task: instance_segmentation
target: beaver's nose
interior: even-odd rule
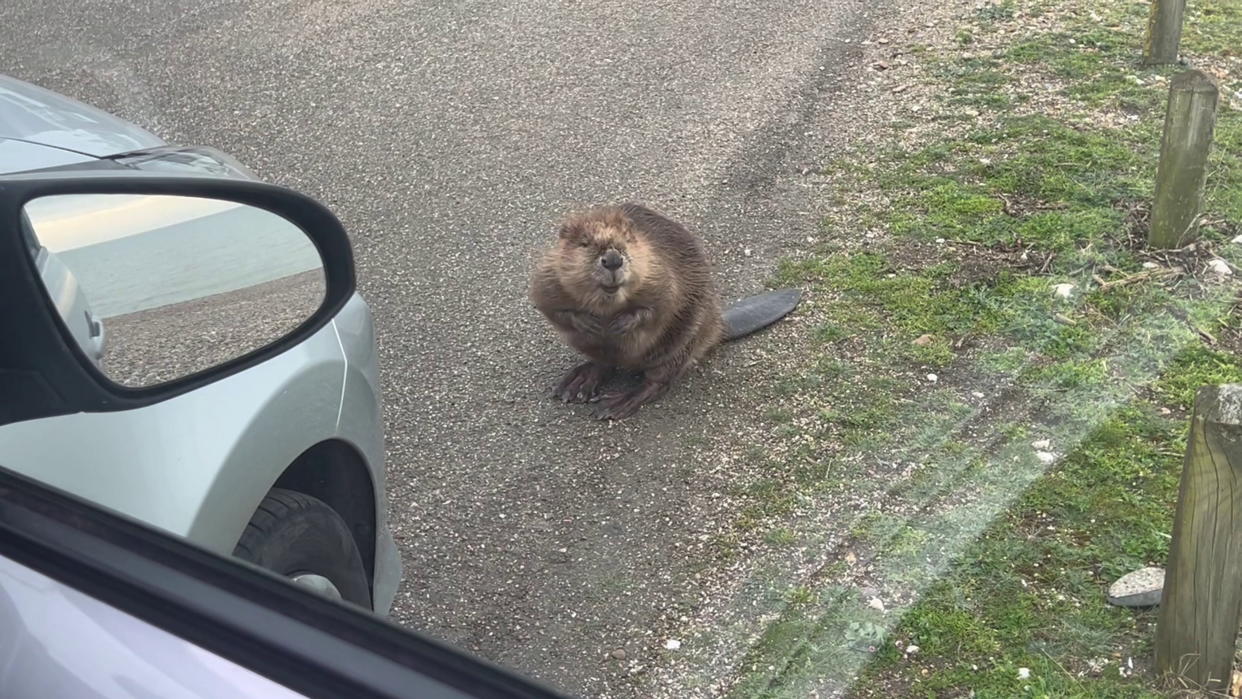
[[[623,258],[616,250],[608,250],[600,259],[600,263],[606,270],[615,270],[621,267],[623,263]]]

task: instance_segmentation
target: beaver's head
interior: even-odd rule
[[[635,230],[632,223],[618,208],[611,207],[593,210],[570,218],[561,226],[559,241],[559,274],[565,287],[591,305],[602,307],[622,305],[642,281],[647,270],[650,255],[647,244]]]

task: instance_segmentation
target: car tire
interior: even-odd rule
[[[368,580],[358,547],[344,520],[327,504],[306,494],[274,487],[266,496],[252,517],[234,550],[235,556],[288,578],[321,576],[331,582],[342,599],[368,609],[372,607]]]

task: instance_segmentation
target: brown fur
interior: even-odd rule
[[[566,342],[591,360],[568,372],[554,392],[566,402],[594,401],[600,385],[618,368],[644,372],[643,384],[631,391],[601,396],[597,417],[619,419],[632,414],[643,404],[659,397],[724,338],[724,327],[719,300],[712,282],[710,268],[701,241],[683,226],[640,204],[600,207],[571,216],[561,227],[559,238],[536,266],[529,295],[536,308],[553,324]],[[623,261],[614,273],[600,262],[614,250]]]

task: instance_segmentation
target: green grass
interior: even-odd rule
[[[1101,589],[1117,577],[1141,566],[1163,563],[1186,435],[1184,422],[1162,416],[1154,403],[1137,402],[1113,414],[1054,471],[1038,481],[963,557],[952,573],[931,588],[891,634],[903,644],[918,644],[921,653],[911,660],[887,643],[855,687],[855,696],[887,696],[881,688],[900,683],[910,696],[941,696],[943,692],[969,687],[979,696],[1012,696],[1030,691],[1042,696],[1145,696],[1144,689],[1118,672],[1132,657],[1141,669],[1148,661],[1154,612],[1116,608],[1107,604]],[[1242,363],[1234,356],[1196,348],[1181,355],[1157,385],[1157,394],[1176,404],[1187,405],[1199,384],[1242,380]],[[1030,682],[1018,681],[1018,667],[1031,669]]]
[[[776,388],[781,407],[769,413],[776,435],[790,442],[749,491],[740,526],[761,531],[769,546],[792,547],[805,532],[773,523],[809,494],[849,490],[853,454],[918,453],[958,473],[920,472],[888,494],[910,503],[933,498],[954,478],[1002,479],[989,452],[968,440],[944,440],[950,425],[972,411],[950,392],[934,394],[924,378],[929,370],[965,372],[987,384],[1006,382],[1036,404],[1067,395],[1093,396],[1126,381],[1125,367],[1167,354],[1189,327],[1220,339],[1177,352],[1150,385],[1134,387],[1138,397],[1116,408],[1084,401],[1063,416],[1093,426],[1071,452],[1001,515],[886,637],[877,616],[834,598],[840,563],[821,572],[821,585],[790,589],[784,611],[753,646],[734,696],[786,696],[797,673],[812,673],[858,652],[875,654],[853,691],[856,696],[1153,697],[1147,675],[1153,613],[1107,606],[1103,589],[1120,574],[1164,560],[1184,445],[1185,417],[1198,387],[1242,380],[1242,359],[1228,350],[1242,334],[1242,321],[1228,308],[1228,291],[1187,277],[1143,278],[1142,222],[1131,214],[1151,196],[1168,79],[1180,69],[1138,66],[1136,38],[1145,21],[1145,5],[1056,0],[1042,4],[1043,14],[1062,19],[1049,33],[998,39],[996,28],[1036,14],[1005,1],[977,9],[943,52],[923,46],[929,77],[940,83],[951,129],[914,147],[885,149],[864,159],[840,158],[824,169],[847,189],[879,193],[823,221],[824,239],[842,240],[861,227],[889,234],[864,249],[836,243],[782,263],[776,281],[810,289],[814,357]],[[1242,112],[1219,110],[1201,240],[1235,264],[1242,255],[1226,243],[1242,229]],[[1242,2],[1209,0],[1191,8],[1182,47],[1192,56],[1236,55],[1242,45]],[[848,526],[853,544],[917,561],[939,535],[901,517],[869,510]],[[1033,84],[1054,91],[1069,107],[1056,113],[1024,106],[1040,96]],[[1006,440],[1036,440],[1024,424],[999,429]],[[1060,282],[1076,287],[1068,300],[1051,293]],[[1236,67],[1231,89],[1242,88]]]

